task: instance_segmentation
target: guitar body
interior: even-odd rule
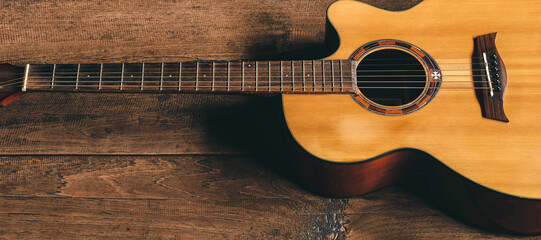
[[[328,8],[328,20],[339,36],[339,47],[328,59],[349,59],[363,44],[384,39],[394,39],[411,43],[428,53],[442,69],[442,85],[434,98],[423,107],[411,113],[393,116],[375,113],[364,108],[349,95],[283,95],[283,108],[287,126],[298,147],[298,171],[306,184],[322,194],[334,196],[352,196],[366,193],[388,185],[413,180],[423,180],[436,203],[449,210],[451,214],[469,221],[474,224],[501,231],[524,234],[541,234],[541,8],[536,0],[500,1],[468,1],[427,0],[408,10],[399,12],[385,11],[360,2],[344,0],[336,2]],[[471,68],[475,37],[497,32],[496,47],[506,67],[507,82],[503,106],[509,123],[483,117],[474,86]],[[462,84],[460,89],[445,88],[452,82]]]

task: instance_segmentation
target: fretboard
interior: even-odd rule
[[[23,91],[63,91],[102,92],[178,92],[257,93],[356,93],[355,62],[350,60],[304,60],[302,61],[211,61],[168,63],[133,63],[73,64],[27,64],[25,72]]]

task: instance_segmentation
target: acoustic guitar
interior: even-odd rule
[[[498,1],[494,0],[427,0],[406,11],[396,12],[385,11],[356,1],[343,0],[333,3],[327,10],[329,30],[339,37],[326,39],[338,46],[329,57],[317,60],[273,61],[208,61],[167,63],[29,64],[19,67],[5,64],[1,65],[1,105],[6,106],[24,93],[38,91],[101,92],[237,93],[282,94],[283,111],[299,178],[310,188],[324,195],[340,197],[360,195],[393,184],[418,181],[435,203],[446,209],[452,215],[476,225],[503,232],[532,235],[541,233],[541,77],[541,5],[535,0]]]

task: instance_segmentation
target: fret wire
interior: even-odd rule
[[[335,89],[335,80],[334,67],[334,63],[332,59],[331,61],[331,70],[333,82],[332,90],[334,93]]]
[[[181,89],[181,82],[182,66],[182,62],[180,62],[179,65],[179,74],[178,87],[178,91],[182,90]]]
[[[282,61],[280,61],[280,83],[281,81],[280,88],[280,92],[284,91],[283,90],[283,70]]]
[[[255,61],[255,91],[258,91],[258,61]]]
[[[144,83],[145,63],[142,63],[141,79],[141,85],[140,90],[143,91],[144,87]]]
[[[268,86],[268,92],[271,92],[271,63],[272,62],[268,61],[268,83],[269,81]]]
[[[195,87],[195,91],[199,90],[198,89],[198,84],[199,68],[199,62],[196,62],[196,80],[195,84],[196,83]]]
[[[343,81],[342,66],[342,62],[340,59],[339,61],[340,77],[340,92],[343,92]]]
[[[215,62],[212,62],[212,91],[214,91],[215,85]]]
[[[245,83],[245,73],[244,75],[245,71],[244,66],[244,61],[240,62],[242,63],[242,88],[241,88],[243,92],[245,89],[245,85],[244,87]]]
[[[98,90],[101,90],[102,85],[102,81],[103,67],[103,63],[101,63],[100,66],[100,72],[99,77]]]
[[[227,64],[227,91],[230,91],[230,61],[228,61]]]
[[[317,91],[316,90],[316,84],[315,71],[315,67],[314,60],[312,60],[312,64],[313,78],[313,92]]]
[[[291,76],[292,82],[292,91],[294,91],[294,61],[291,61],[291,74],[292,78]]]
[[[325,68],[325,60],[322,60],[322,74],[323,86],[322,84],[323,88],[323,92],[325,92],[325,70],[324,72]],[[332,59],[331,62],[332,64]]]
[[[160,83],[160,92],[163,88],[163,83],[164,67],[164,62],[162,62],[161,67]]]
[[[56,70],[56,64],[53,64],[53,69],[51,83],[51,88],[55,87],[54,86],[54,81]]]
[[[357,74],[355,70],[356,69],[356,65],[354,61],[348,61],[345,63],[349,66],[346,66],[346,73],[350,71],[351,71],[349,75],[349,79],[353,79],[357,80]],[[356,83],[349,87],[356,88]],[[346,83],[348,79],[348,78],[346,75]]]
[[[76,81],[75,89],[78,89],[79,73],[80,71],[80,64],[78,64],[77,72]]]
[[[125,65],[126,64],[122,63],[121,75],[120,86],[120,90],[123,90],[123,81],[124,75]]]
[[[306,91],[306,87],[305,76],[306,75],[305,72],[305,67],[304,60],[302,60],[302,66],[303,82],[303,91]]]
[[[28,82],[28,78],[30,66],[30,64],[26,64],[24,78],[23,82],[23,86],[21,90],[22,91],[26,91]]]

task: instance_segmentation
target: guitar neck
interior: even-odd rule
[[[222,93],[341,93],[348,94],[356,92],[355,62],[351,60],[304,60],[302,61],[208,61],[165,63],[127,63],[79,64],[28,64],[25,69],[23,91],[60,91],[101,92],[200,92],[209,93],[213,92]]]

